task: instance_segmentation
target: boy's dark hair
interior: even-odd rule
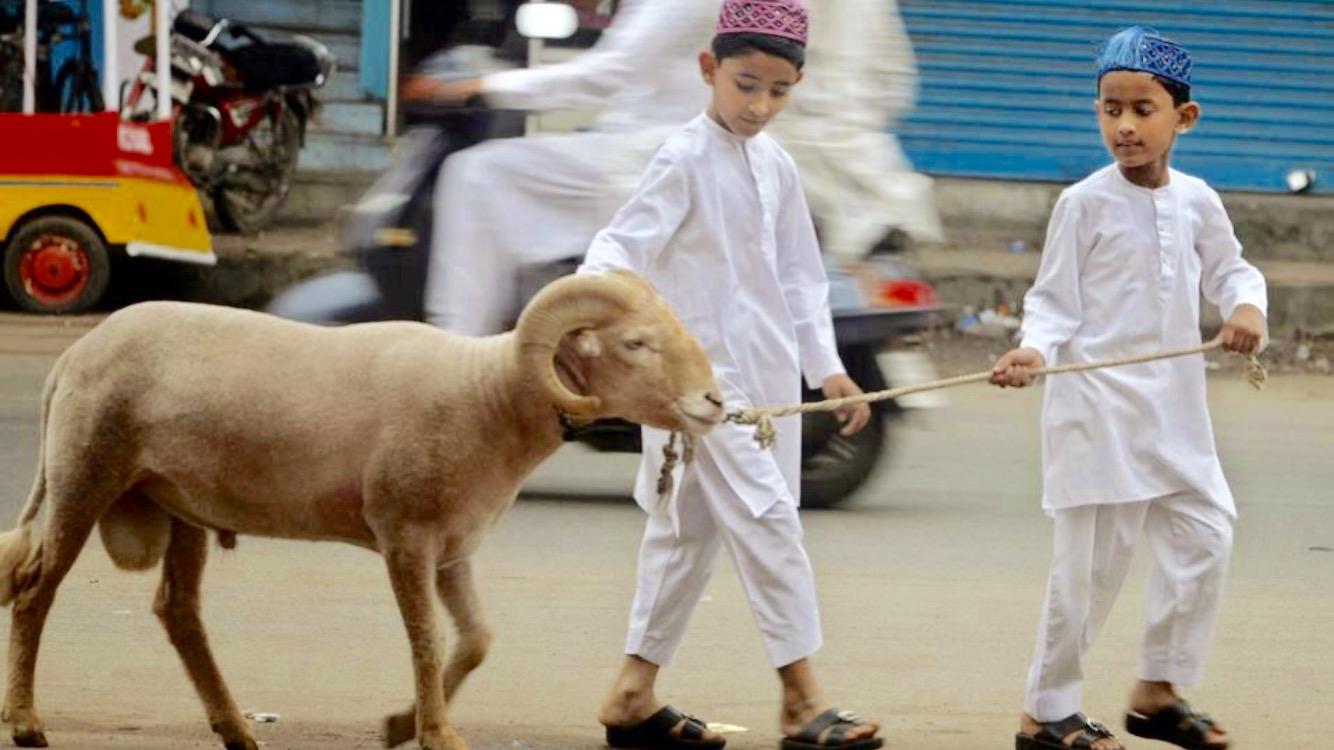
[[[1173,101],[1174,106],[1180,106],[1191,101],[1191,87],[1159,76],[1154,76],[1154,80],[1164,87],[1171,96]]]
[[[1153,79],[1159,84],[1168,92],[1172,99],[1174,106],[1180,106],[1191,101],[1191,87],[1169,79],[1154,75]],[[1100,78],[1099,80],[1099,90],[1095,92],[1095,97],[1100,96]]]
[[[726,58],[742,56],[756,51],[781,58],[789,62],[799,71],[805,66],[805,47],[797,42],[786,38],[757,33],[718,34],[712,41],[712,51],[715,58],[720,62]]]

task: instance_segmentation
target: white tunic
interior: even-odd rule
[[[483,95],[494,106],[524,110],[589,109],[600,111],[596,129],[603,132],[634,133],[667,125],[675,130],[694,116],[707,101],[708,90],[701,81],[695,58],[709,43],[720,0],[622,0],[613,21],[590,50],[559,64],[487,75],[482,82]]]
[[[1152,190],[1131,183],[1113,164],[1063,191],[1050,220],[1038,278],[1024,300],[1023,346],[1039,349],[1050,364],[1090,361],[1198,345],[1200,292],[1227,317],[1243,302],[1268,311],[1264,276],[1241,257],[1241,248],[1219,196],[1201,180],[1172,169],[1167,186]],[[1199,493],[1233,515],[1236,508],[1217,456],[1206,401],[1204,358],[1195,356],[1048,378],[1045,384],[1043,415],[1044,508],[1049,511],[1083,505],[1131,502],[1191,491]]]
[[[747,405],[779,405],[800,402],[802,373],[812,388],[818,388],[828,376],[844,372],[836,347],[828,303],[828,286],[809,212],[793,162],[774,140],[763,134],[747,140],[726,130],[702,114],[660,148],[636,193],[592,243],[581,271],[592,272],[625,267],[645,274],[708,353],[729,409]],[[724,424],[705,437],[697,448],[708,452],[728,484],[758,517],[781,498],[799,502],[801,437],[799,416],[778,420],[779,439],[772,453],[758,448],[752,428]],[[642,507],[656,508],[656,487],[666,432],[644,429],[644,457],[635,494]]]

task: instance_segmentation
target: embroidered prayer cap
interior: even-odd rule
[[[807,42],[809,23],[806,7],[801,0],[724,0],[717,27],[717,35],[755,33],[789,39],[805,46]]]
[[[1097,62],[1099,80],[1107,73],[1113,71],[1129,71],[1144,72],[1190,87],[1193,62],[1190,53],[1179,44],[1162,36],[1155,28],[1137,25],[1116,32],[1102,47]]]

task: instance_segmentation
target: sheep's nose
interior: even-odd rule
[[[715,392],[706,392],[704,395],[705,400],[719,409],[723,408],[724,402],[721,396]]]

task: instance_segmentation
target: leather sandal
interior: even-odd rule
[[[609,747],[627,750],[722,750],[726,743],[724,738],[706,739],[707,723],[703,720],[680,711],[668,705],[638,724],[628,727],[606,726],[606,743]],[[672,730],[684,721],[679,735],[672,734]]]
[[[1034,735],[1016,734],[1016,750],[1085,750],[1093,747],[1095,742],[1105,739],[1115,739],[1115,735],[1103,724],[1089,720],[1083,713],[1076,713],[1064,719],[1052,722],[1039,722],[1040,731]],[[1068,744],[1064,741],[1067,736],[1078,731],[1072,743]]]
[[[868,723],[854,712],[830,708],[813,719],[805,725],[794,735],[784,738],[780,744],[781,750],[877,750],[883,746],[883,739],[879,737],[870,737],[855,741],[848,741],[844,739],[847,734],[853,727],[864,725]]]
[[[1226,750],[1231,744],[1225,737],[1222,741],[1207,742],[1210,731],[1222,732],[1213,719],[1206,714],[1196,711],[1185,699],[1150,715],[1145,715],[1134,712],[1127,713],[1124,723],[1128,732],[1138,737],[1171,743],[1188,750]]]

